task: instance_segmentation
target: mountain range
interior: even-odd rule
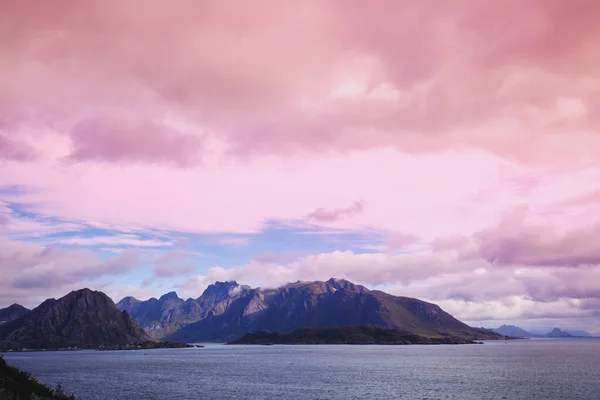
[[[468,339],[496,339],[504,337],[485,329],[473,328],[459,321],[436,305],[412,298],[394,296],[380,291],[372,290],[345,280],[333,278],[325,282],[296,282],[272,289],[253,288],[233,282],[218,282],[208,286],[201,296],[195,299],[182,300],[173,291],[158,299],[154,298],[142,302],[132,297],[126,297],[117,303],[117,307],[128,312],[154,339],[171,339],[185,342],[226,341],[237,339],[249,332],[264,330],[269,331],[291,332],[299,328],[371,325],[426,337],[452,337]]]
[[[492,331],[499,333],[503,335],[514,337],[528,338],[541,337],[592,337],[592,335],[586,331],[576,330],[562,330],[558,328],[553,328],[550,332],[542,334],[534,333],[529,332],[523,329],[513,325],[503,325],[495,329],[492,329]]]
[[[121,345],[152,340],[126,312],[119,310],[111,299],[102,292],[83,289],[72,292],[57,300],[49,299],[21,317],[0,325],[0,349],[29,348],[33,349],[38,348],[97,347],[104,344],[115,345]]]
[[[327,281],[295,282],[276,288],[253,288],[233,282],[216,282],[208,286],[200,297],[183,300],[174,292],[144,301],[127,296],[116,304],[104,293],[84,289],[72,292],[60,299],[48,299],[31,311],[17,304],[0,310],[0,348],[47,348],[120,346],[156,340],[172,340],[189,343],[206,341],[225,342],[241,338],[249,332],[279,332],[287,334],[301,328],[315,328],[371,326],[395,331],[399,335],[416,335],[426,338],[453,338],[467,341],[511,337],[555,337],[592,336],[585,331],[564,331],[557,328],[546,334],[534,334],[513,325],[504,325],[496,329],[473,328],[456,319],[436,305],[412,298],[396,296],[355,284],[346,280],[332,278]]]

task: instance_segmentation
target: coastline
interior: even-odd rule
[[[0,354],[5,353],[41,352],[67,352],[88,350],[103,351],[124,351],[147,350],[171,348],[193,348],[198,346],[180,342],[169,341],[165,342],[159,342],[149,341],[147,342],[136,342],[128,344],[122,344],[114,345],[104,344],[89,346],[79,346],[49,348],[25,348],[27,347],[18,348],[0,349]]]

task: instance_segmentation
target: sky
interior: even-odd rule
[[[198,297],[212,281],[234,280],[254,286],[273,287],[292,281],[344,278],[371,288],[430,301],[471,325],[493,327],[509,322],[528,329],[571,328],[600,333],[600,24],[600,3],[595,0],[457,0],[448,2],[395,0],[242,1],[58,0],[50,2],[0,0],[0,308],[15,302],[31,307],[84,286],[104,291],[116,301],[129,294],[143,300],[175,289],[182,298]]]

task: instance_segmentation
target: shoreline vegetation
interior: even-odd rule
[[[38,382],[30,373],[13,366],[8,365],[0,354],[0,398],[26,400],[78,400],[74,395],[65,393],[60,383],[53,389]]]
[[[145,342],[140,342],[124,345],[101,345],[95,350],[100,351],[127,350],[143,350],[160,349],[167,348],[171,349],[176,348],[192,348],[196,346],[189,344],[181,342],[173,341],[157,342],[153,341],[147,341]]]
[[[133,350],[147,350],[169,348],[169,349],[178,348],[189,348],[198,347],[193,345],[175,341],[166,341],[162,342],[148,341],[142,342],[135,342],[127,344],[102,344],[95,346],[84,346],[80,347],[76,346],[52,348],[16,348],[0,349],[0,352],[10,353],[11,352],[33,352],[56,351],[80,351],[85,350],[108,351]]]
[[[275,331],[263,331],[249,332],[241,338],[227,343],[231,345],[244,344],[262,345],[285,344],[339,344],[362,345],[428,345],[451,344],[483,344],[479,339],[475,339],[448,336],[442,337],[428,337],[406,333],[393,329],[381,328],[369,325],[359,326],[329,327],[321,328],[300,328],[290,333],[286,333]]]

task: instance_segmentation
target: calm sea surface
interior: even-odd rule
[[[530,400],[539,399],[600,400],[600,339],[533,339],[502,342],[488,342],[482,345],[398,346],[244,346],[208,345],[204,348],[109,352],[86,351],[74,352],[6,353],[5,358],[9,363],[31,372],[41,382],[52,385],[61,382],[66,391],[76,393],[82,400],[179,399],[369,399],[517,399]]]

